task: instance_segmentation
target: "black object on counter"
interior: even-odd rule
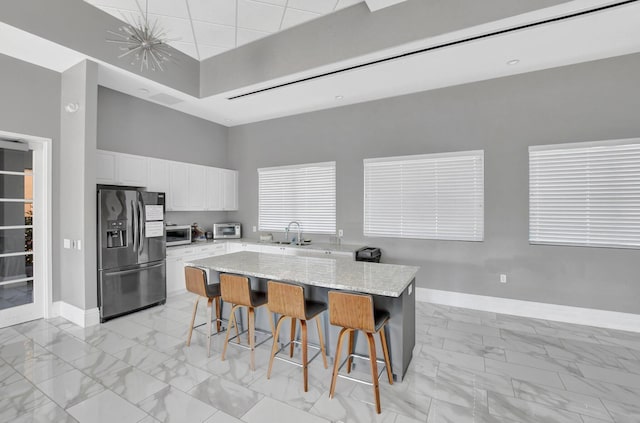
[[[356,261],[360,261],[371,262],[379,263],[381,258],[381,249],[374,247],[364,247],[356,251]]]

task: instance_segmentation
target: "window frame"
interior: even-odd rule
[[[529,146],[529,208],[529,233],[528,240],[531,245],[543,245],[598,248],[640,249],[640,229],[635,241],[625,243],[621,236],[614,242],[603,240],[607,237],[615,238],[616,229],[620,236],[626,233],[623,226],[634,227],[634,223],[623,224],[614,217],[616,208],[624,207],[625,200],[620,201],[620,195],[627,195],[626,199],[637,198],[635,205],[640,206],[640,138],[623,139]],[[607,174],[614,174],[616,156],[623,157],[622,151],[628,146],[627,160],[635,154],[637,160],[635,180],[639,185],[635,196],[628,192],[620,194],[625,189],[623,185],[609,183],[608,192],[605,184],[615,179],[600,171],[602,164],[606,165]],[[541,165],[539,157],[556,158],[559,164],[573,158],[573,170],[567,168],[564,172],[565,185],[557,181],[553,187],[549,181],[542,189],[539,174],[534,174]],[[545,188],[563,192],[560,200],[552,202],[552,194],[548,194],[543,198],[535,195]],[[575,176],[570,176],[570,171],[576,175],[580,170],[577,165],[585,166],[584,175],[589,178],[585,181]],[[555,224],[558,228],[554,233],[543,227],[546,223],[548,227],[553,227],[553,221],[565,222],[562,230],[560,222]],[[541,177],[549,178],[562,178],[559,170],[554,173],[549,172]],[[559,211],[549,217],[541,217],[544,213],[548,214],[552,207]],[[613,198],[607,203],[602,203],[602,198],[607,195]],[[572,182],[575,188],[573,191],[567,191],[567,186]],[[554,162],[548,161],[541,166],[552,167]],[[579,210],[580,200],[584,204],[584,208]],[[606,215],[611,215],[606,221],[601,218]],[[574,152],[564,154],[564,159],[559,152]],[[630,221],[634,220],[632,216],[623,220]],[[587,224],[579,222],[581,216]],[[619,217],[624,217],[623,213],[619,210]],[[640,212],[636,220],[640,224]],[[544,201],[548,206],[540,207]],[[572,219],[565,216],[572,213]],[[584,194],[585,199],[577,198]],[[610,227],[617,227],[612,232]],[[573,231],[573,239],[569,239]],[[612,192],[618,190],[618,195]],[[604,226],[610,226],[608,231]]]
[[[261,232],[284,232],[289,222],[294,221],[300,222],[302,233],[335,235],[337,224],[336,220],[337,212],[337,196],[336,177],[337,169],[335,160],[326,162],[310,163],[292,165],[268,167],[257,169],[258,175],[258,227]],[[263,200],[263,175],[269,175],[276,178],[278,173],[285,176],[288,172],[292,176],[306,174],[307,178],[303,178],[293,181],[289,180],[289,184],[298,185],[297,191],[307,195],[315,190],[309,190],[309,185],[313,184],[318,196],[298,199],[296,203],[288,204],[281,204],[278,211],[271,211],[270,215],[273,221],[265,220],[270,213],[263,211],[266,205]],[[328,181],[313,180],[313,172],[321,174],[323,170],[329,169]],[[309,209],[308,203],[316,201],[316,209],[318,205],[324,206],[328,199],[328,207],[321,211]],[[283,190],[281,201],[292,200],[286,198],[284,183],[279,189]],[[329,199],[325,198],[321,205],[317,203],[322,198],[323,194],[333,196]],[[297,210],[283,218],[273,216],[285,216],[285,211],[289,212],[293,210]],[[319,219],[311,224],[308,221],[314,218]],[[317,186],[318,182],[327,184],[324,186]]]
[[[364,159],[363,235],[369,237],[480,242],[484,241],[484,149],[463,151],[387,157]],[[371,199],[372,189],[368,184],[373,184],[371,172],[374,167],[398,164],[399,169],[390,169],[401,174],[394,187],[383,187],[378,189],[389,193],[394,188],[401,191],[399,199],[384,206],[384,199]],[[457,201],[452,201],[453,193],[456,189],[465,190],[472,186],[472,198],[470,202],[478,208],[470,213],[455,209]],[[401,207],[397,217],[384,215],[384,211],[379,212],[378,220],[391,225],[396,218],[400,229],[385,228],[371,221],[376,219],[370,209],[377,200],[379,209]],[[421,190],[428,191],[429,187],[436,194],[430,194],[436,201],[435,207],[424,198],[414,201],[408,198],[412,191]],[[404,173],[408,174],[413,172],[416,179],[420,177],[420,172],[425,173],[423,182],[435,182],[427,188],[416,188],[417,181],[410,180],[408,184]],[[411,203],[418,203],[422,201],[432,209],[432,214],[416,212]],[[464,180],[460,181],[459,177],[464,172],[474,182],[466,185]],[[421,214],[424,225],[430,225],[431,229],[418,229]],[[428,179],[425,175],[432,170],[435,178]],[[474,167],[467,171],[464,167],[467,161]],[[451,216],[446,215],[447,208],[455,211]],[[383,178],[382,185],[391,182],[391,175],[388,180]],[[454,220],[463,221],[469,216],[469,222],[455,223]],[[411,167],[424,165],[422,171]],[[443,175],[449,179],[442,179]]]

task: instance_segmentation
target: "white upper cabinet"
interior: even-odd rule
[[[183,211],[190,210],[189,205],[189,191],[188,187],[189,183],[189,165],[185,163],[175,162],[170,162],[170,188],[168,198],[168,205],[170,206],[170,210]]]
[[[205,210],[205,201],[208,196],[205,187],[205,180],[207,167],[198,165],[189,165],[188,174],[188,184],[187,186],[189,210]]]
[[[153,192],[163,192],[168,193],[170,189],[170,162],[171,161],[153,158],[149,158],[148,161],[147,184],[147,190]]]
[[[117,153],[114,153],[102,151],[97,151],[96,160],[96,179],[98,183],[110,184],[114,184],[117,178],[116,173],[117,173],[116,166],[116,157]]]
[[[147,162],[148,158],[145,157],[105,151],[98,151],[96,157],[96,179],[98,183],[129,186],[143,187],[147,185]]]
[[[147,158],[145,157],[128,155],[121,155],[117,161],[118,175],[119,182],[124,185],[132,186],[145,187],[147,184]]]
[[[206,210],[225,211],[238,209],[237,179],[237,171],[217,168],[207,168],[206,173],[206,184],[205,184],[207,196],[206,201]]]
[[[223,188],[223,184],[222,169],[209,167],[206,170],[205,184],[206,190],[206,210],[210,210],[214,211],[223,210],[223,200],[224,200],[222,192]]]
[[[238,206],[238,195],[237,191],[238,179],[238,171],[173,161],[106,151],[97,150],[96,159],[96,182],[102,184],[144,187],[149,191],[166,193],[166,211],[214,211],[237,210]]]
[[[223,181],[223,199],[222,210],[238,210],[238,172],[234,170],[222,169]]]

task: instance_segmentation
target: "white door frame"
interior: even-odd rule
[[[0,131],[0,137],[11,139],[17,139],[26,142],[33,151],[33,201],[35,214],[33,222],[34,244],[34,303],[11,308],[12,312],[7,314],[7,319],[0,320],[0,328],[33,319],[53,317],[52,264],[52,139],[3,131]]]

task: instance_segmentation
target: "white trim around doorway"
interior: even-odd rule
[[[37,212],[34,217],[34,256],[38,261],[38,265],[34,267],[34,289],[39,289],[40,303],[36,305],[37,310],[32,309],[24,313],[22,320],[30,320],[38,318],[47,318],[54,317],[53,310],[52,234],[53,222],[52,215],[52,139],[4,131],[0,131],[0,137],[9,139],[18,140],[28,143],[30,149],[34,151],[34,171],[33,175],[34,183],[34,202],[37,206]],[[19,323],[21,311],[17,310],[9,316],[9,321],[5,322],[7,325]],[[40,282],[38,287],[35,282]]]

